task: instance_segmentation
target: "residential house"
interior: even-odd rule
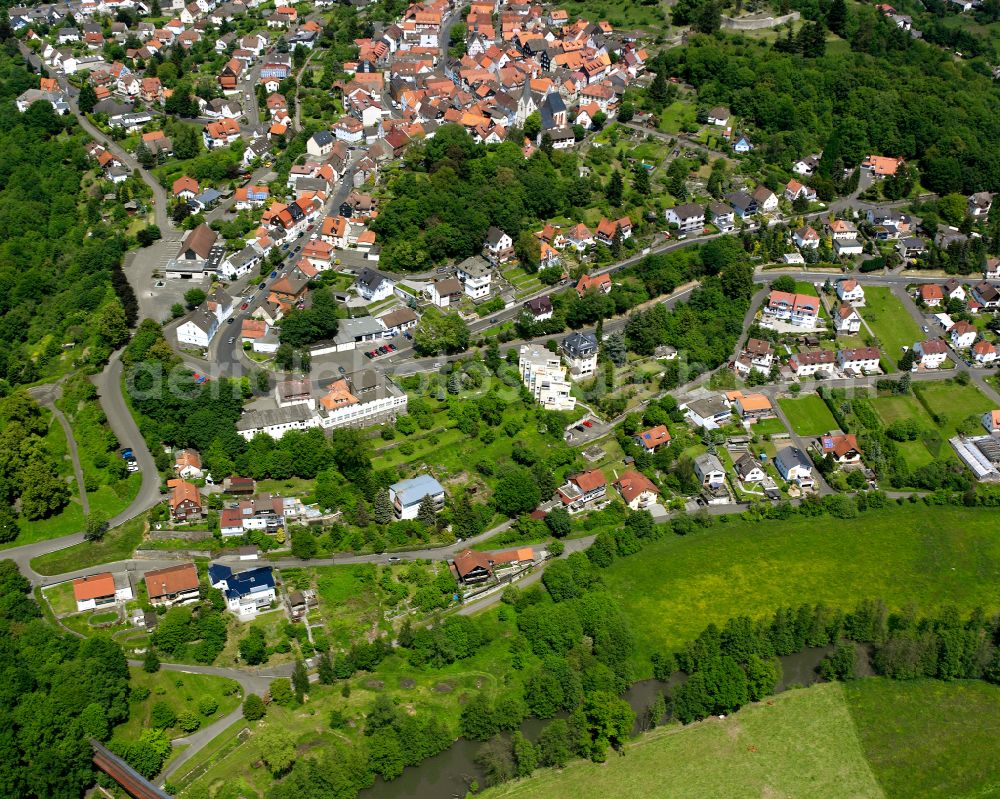
[[[456,278],[449,278],[442,280],[438,280],[430,284],[425,290],[432,304],[441,308],[446,308],[460,301],[464,293],[464,288],[461,282]]]
[[[394,337],[416,327],[418,320],[417,314],[411,309],[407,307],[399,307],[378,318],[383,326],[388,337]]]
[[[569,367],[569,372],[571,380],[580,380],[592,377],[596,373],[599,345],[595,335],[591,333],[575,331],[562,340],[561,347]]]
[[[661,424],[641,432],[634,437],[634,441],[636,445],[643,448],[646,453],[651,454],[655,453],[661,447],[670,445],[671,435],[666,426]]]
[[[456,555],[452,563],[452,568],[457,579],[461,584],[471,586],[494,580],[494,564],[489,553],[466,549]]]
[[[783,195],[788,201],[793,202],[801,197],[808,201],[813,202],[817,200],[817,196],[815,190],[805,185],[794,179],[792,179],[786,184]]]
[[[833,248],[835,256],[846,258],[861,255],[864,251],[864,246],[858,238],[851,239],[835,239],[833,242]]]
[[[209,565],[208,571],[209,581],[212,587],[221,590],[226,600],[228,610],[241,621],[255,618],[259,612],[270,607],[276,600],[275,582],[271,566],[263,566],[240,572],[235,572],[228,566],[214,563]]]
[[[632,231],[631,221],[627,216],[617,220],[609,220],[602,217],[596,229],[596,237],[599,242],[609,246],[613,244],[616,235],[620,233],[623,240],[631,237]]]
[[[989,215],[992,205],[993,194],[989,192],[979,192],[973,194],[968,197],[967,208],[968,214],[975,218],[986,217]]]
[[[709,216],[710,222],[716,226],[723,233],[727,233],[735,230],[735,211],[730,205],[720,202],[712,202],[709,206]]]
[[[767,187],[762,185],[757,188],[752,195],[757,207],[758,213],[769,214],[776,212],[779,204],[777,196]]]
[[[729,398],[741,420],[752,422],[762,418],[767,418],[775,415],[772,403],[766,395],[759,393],[744,394],[737,391],[731,394]]]
[[[836,219],[826,224],[827,228],[833,241],[842,240],[856,240],[858,235],[857,227],[854,223],[848,220],[840,219]]]
[[[317,157],[322,157],[330,154],[334,144],[334,135],[328,130],[319,130],[308,140],[306,149],[309,155]]]
[[[811,155],[797,161],[793,166],[793,171],[797,174],[808,177],[812,176],[820,160],[820,155]]]
[[[174,471],[177,476],[186,480],[194,478],[202,478],[204,474],[202,467],[202,461],[199,452],[194,449],[180,449],[175,454]]]
[[[523,303],[524,312],[530,314],[533,321],[538,322],[545,321],[552,318],[554,311],[550,297],[547,294],[539,297],[533,298]]]
[[[445,500],[445,493],[443,488],[435,478],[428,474],[421,474],[412,478],[398,482],[389,487],[389,496],[397,519],[404,520],[417,518],[419,507],[425,497],[430,497],[436,512],[443,508]]]
[[[809,295],[772,290],[763,311],[766,316],[806,330],[811,330],[815,328],[819,312],[819,298]]]
[[[577,295],[582,298],[589,291],[593,291],[605,294],[609,294],[613,286],[610,274],[605,272],[598,275],[592,276],[585,274],[581,275],[576,287]]]
[[[918,298],[928,307],[935,307],[941,305],[944,300],[944,295],[941,286],[933,283],[927,283],[921,285],[918,290]]]
[[[769,374],[774,363],[775,355],[774,349],[769,341],[760,339],[750,338],[741,353],[734,361],[732,368],[746,378],[752,370],[763,374]]]
[[[981,418],[982,425],[988,433],[995,436],[1000,434],[1000,409],[995,409],[985,412]]]
[[[851,434],[838,434],[828,433],[819,438],[819,449],[823,455],[832,459],[840,466],[853,466],[861,463],[861,451],[855,436]]]
[[[896,245],[896,249],[899,253],[901,257],[909,261],[914,261],[924,255],[927,249],[926,244],[923,240],[918,237],[907,237],[899,240]]]
[[[582,252],[594,244],[595,239],[592,233],[586,225],[580,223],[570,228],[566,234],[566,244],[575,248],[578,252]]]
[[[980,307],[988,310],[992,310],[1000,307],[1000,293],[994,285],[984,280],[974,285],[971,292],[973,299],[978,303]],[[989,262],[987,262],[987,268],[989,268]]]
[[[176,478],[167,481],[167,485],[170,490],[168,498],[169,509],[171,518],[178,521],[184,521],[201,518],[203,514],[203,508],[197,486],[182,479]]]
[[[258,184],[237,188],[234,192],[234,205],[237,210],[248,210],[252,208],[263,206],[270,198],[268,185]]]
[[[227,146],[240,138],[240,126],[235,120],[225,118],[207,124],[202,132],[204,142],[207,149],[215,149]]]
[[[707,124],[722,127],[728,127],[730,122],[731,114],[729,108],[718,106],[709,110],[707,116]]]
[[[941,367],[944,363],[947,357],[948,349],[946,343],[940,339],[936,338],[915,343],[913,349],[917,356],[917,365],[924,369],[935,369]]]
[[[484,254],[495,267],[514,259],[513,240],[509,235],[495,226],[491,226],[488,230],[484,247]]]
[[[198,574],[194,563],[185,563],[162,569],[146,572],[144,579],[150,604],[157,606],[166,606],[183,605],[199,601],[200,589]]]
[[[834,366],[836,362],[836,354],[831,350],[820,349],[794,353],[789,360],[789,367],[797,378],[812,376],[820,372],[829,377],[834,376]]]
[[[645,509],[658,502],[659,492],[654,483],[642,473],[635,471],[626,471],[615,481],[614,486],[628,507],[633,510]]]
[[[370,303],[379,302],[393,296],[395,284],[391,277],[364,266],[358,273],[354,285],[359,297]]]
[[[203,349],[207,349],[218,330],[220,322],[219,317],[203,305],[192,310],[181,319],[175,330],[175,334],[179,344],[186,345]]]
[[[843,334],[852,335],[860,332],[862,320],[852,303],[848,302],[842,302],[838,304],[834,317],[835,326],[837,334]]]
[[[740,482],[744,484],[756,484],[764,482],[767,478],[767,475],[760,463],[749,453],[744,453],[734,462],[734,470]]]
[[[837,281],[836,286],[836,290],[837,296],[840,301],[849,303],[855,307],[864,307],[865,303],[865,294],[862,286],[857,280],[846,278]]]
[[[576,401],[571,393],[570,384],[566,381],[565,371],[558,356],[537,345],[523,345],[519,352],[519,369],[522,381],[535,400],[546,410],[573,410]]]
[[[77,611],[84,611],[117,604],[133,599],[133,591],[127,574],[123,574],[118,581],[110,571],[74,579],[73,584],[73,592]]]
[[[795,230],[793,236],[793,240],[796,246],[800,249],[818,249],[820,242],[820,237],[815,229],[807,225]]]
[[[685,234],[693,232],[700,232],[704,229],[705,221],[705,214],[704,207],[693,202],[667,209],[665,213],[666,220],[668,224],[676,225],[680,233]]]
[[[877,347],[862,347],[860,348],[848,348],[840,350],[837,354],[839,368],[846,374],[864,375],[869,374],[878,374],[880,370],[880,363],[881,353]]]
[[[486,299],[491,292],[492,267],[482,256],[470,256],[457,265],[456,270],[457,279],[461,282],[467,295],[474,301]]]
[[[754,145],[748,136],[744,134],[736,134],[732,143],[732,148],[736,154],[746,154],[754,149]]]
[[[950,327],[948,332],[952,347],[956,349],[966,349],[972,347],[978,336],[978,330],[976,326],[964,320],[961,320]]]
[[[782,478],[788,483],[796,483],[802,488],[811,488],[814,484],[812,473],[812,463],[808,456],[799,448],[795,446],[789,446],[780,450],[775,457],[774,464]]]
[[[887,157],[874,155],[870,155],[861,163],[861,169],[871,174],[873,179],[883,179],[886,177],[895,175],[899,167],[905,163],[902,158]]]
[[[982,339],[974,344],[972,348],[973,360],[980,365],[988,365],[997,361],[997,351],[995,346],[989,341]]]
[[[945,297],[950,300],[952,299],[965,302],[966,298],[966,292],[962,282],[955,278],[950,278],[941,286]]]
[[[712,395],[705,398],[691,401],[679,407],[685,411],[685,416],[694,427],[709,430],[716,429],[731,421],[731,410],[727,401],[720,395]]]
[[[603,473],[598,468],[574,474],[568,477],[566,484],[557,489],[557,495],[563,504],[571,511],[580,510],[588,504],[605,497],[607,481]]]
[[[725,484],[725,470],[720,460],[716,455],[709,453],[703,453],[694,457],[694,471],[703,488],[714,489]]]
[[[736,216],[743,220],[745,220],[757,214],[759,210],[757,202],[751,195],[743,191],[738,191],[726,194],[726,200],[733,209]]]

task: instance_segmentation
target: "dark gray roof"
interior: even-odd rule
[[[563,350],[572,357],[580,357],[592,354],[598,349],[598,343],[594,334],[590,333],[573,332],[563,340],[562,345]]]
[[[313,134],[313,140],[321,146],[325,146],[328,144],[332,144],[333,140],[333,136],[329,130],[320,130]]]
[[[365,267],[358,274],[356,280],[356,285],[367,288],[370,291],[375,291],[385,280],[392,280],[378,271]]]
[[[800,448],[793,446],[789,446],[779,451],[776,456],[775,460],[782,468],[786,472],[790,469],[796,466],[812,469],[812,463],[806,454]]]

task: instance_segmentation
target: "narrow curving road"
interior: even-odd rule
[[[89,515],[90,511],[84,476],[79,456],[78,447],[71,426],[63,413],[56,404],[62,393],[61,382],[39,386],[29,389],[28,393],[37,401],[49,409],[62,428],[66,437],[69,456],[72,464],[80,502],[84,515]]]
[[[161,500],[159,476],[153,456],[146,445],[126,404],[122,391],[122,368],[119,351],[113,354],[106,368],[92,379],[98,390],[99,399],[109,424],[121,446],[132,448],[140,468],[142,483],[137,496],[127,508],[109,521],[110,527],[118,526],[151,508]],[[36,573],[30,566],[30,561],[36,557],[63,549],[81,543],[84,539],[83,532],[37,542],[0,551],[0,557],[14,560],[23,574],[36,586],[60,581]]]

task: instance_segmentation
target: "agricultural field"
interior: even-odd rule
[[[894,366],[903,354],[903,347],[912,347],[914,343],[927,337],[922,331],[899,300],[888,287],[865,286],[865,306],[859,310],[863,319],[877,338],[884,358]]]
[[[648,671],[647,657],[653,652],[676,648],[700,633],[709,622],[720,624],[737,615],[763,616],[780,607],[819,602],[851,610],[861,599],[882,598],[892,609],[911,605],[918,611],[930,613],[951,603],[963,613],[976,607],[1000,608],[1000,541],[995,534],[995,512],[989,509],[936,508],[930,513],[924,505],[892,506],[885,510],[867,513],[855,519],[831,521],[796,518],[780,521],[717,523],[706,531],[683,537],[668,537],[647,547],[640,557],[620,559],[601,573],[610,591],[630,618],[637,640],[637,669]]]
[[[779,406],[787,417],[792,428],[795,433],[802,436],[818,436],[831,430],[837,429],[837,423],[824,401],[817,394],[812,394],[793,399],[783,398],[778,400]]]
[[[1000,734],[1000,687],[979,681],[946,682],[930,680],[900,682],[873,678],[846,683],[844,690],[848,707],[856,725],[863,751],[888,799],[915,797],[950,799],[1000,796],[1000,778],[996,758],[996,743]]]
[[[884,796],[863,754],[840,684],[825,684],[806,689],[788,691],[760,704],[751,705],[726,718],[713,718],[685,727],[671,725],[640,736],[626,748],[624,757],[612,757],[604,764],[576,761],[561,771],[543,770],[535,777],[484,792],[486,799],[575,799],[582,796],[606,796],[618,799],[669,799],[695,796],[734,799],[741,797],[823,797],[827,799],[873,799]]]

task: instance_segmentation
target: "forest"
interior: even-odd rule
[[[585,208],[591,203],[592,181],[578,177],[576,155],[541,149],[526,161],[513,135],[503,145],[477,145],[459,125],[442,125],[431,140],[409,149],[405,160],[409,168],[390,183],[391,200],[385,203],[372,226],[383,242],[381,265],[396,271],[416,271],[449,258],[460,260],[480,252],[489,226],[494,225],[505,231],[517,243],[520,232],[537,228],[539,220],[571,214],[573,208]]]
[[[101,197],[83,189],[84,175],[91,169],[84,148],[86,138],[71,117],[57,117],[47,103],[36,103],[24,114],[18,113],[12,99],[38,83],[7,43],[0,50],[0,345],[0,380],[13,385],[33,382],[52,373],[62,356],[63,345],[75,344],[78,362],[99,365],[127,339],[127,326],[135,320],[137,304],[120,267],[126,242],[101,221]]]
[[[77,799],[94,783],[90,739],[107,740],[113,726],[128,718],[129,670],[121,647],[106,637],[96,637],[83,641],[67,633],[61,633],[42,620],[40,607],[28,596],[30,585],[11,560],[0,561],[0,747],[0,795],[8,797],[43,797],[47,799]]]
[[[786,166],[806,154],[823,151],[819,172],[823,179],[832,180],[841,168],[853,168],[870,153],[898,156],[919,164],[922,186],[940,194],[1000,190],[1000,96],[991,78],[954,59],[941,49],[913,39],[870,7],[857,6],[841,24],[825,19],[849,41],[851,50],[808,57],[785,46],[740,38],[695,36],[687,47],[668,50],[662,56],[662,69],[698,88],[700,106],[724,105],[763,134],[762,146],[751,157]]]

